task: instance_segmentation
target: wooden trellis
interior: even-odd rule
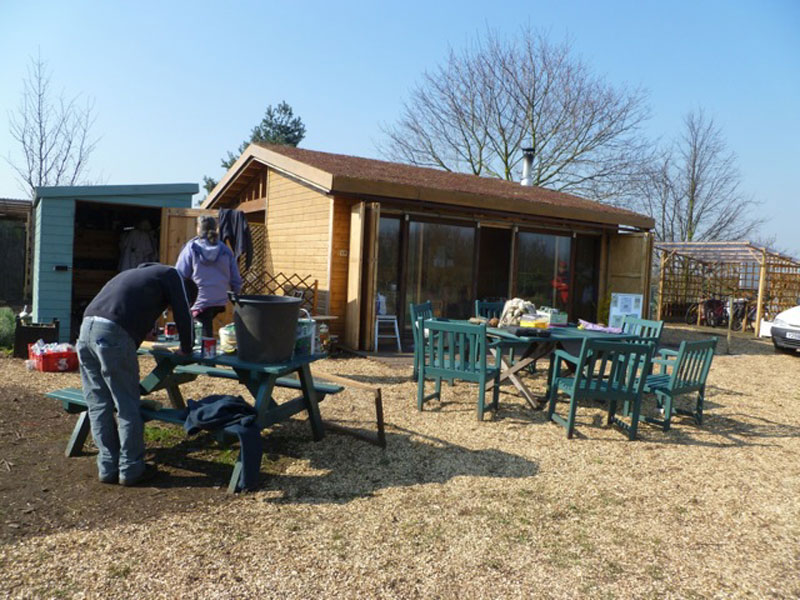
[[[726,299],[730,297],[746,299],[757,304],[755,331],[757,336],[762,318],[772,318],[778,313],[797,304],[800,299],[800,262],[792,258],[746,242],[660,242],[655,244],[661,255],[659,278],[658,319],[681,320],[691,306],[711,297]]]
[[[284,295],[302,298],[303,302],[301,306],[312,314],[316,314],[318,282],[309,275],[304,277],[298,274],[285,274],[281,272],[271,274],[266,271],[266,226],[258,223],[250,223],[250,227],[253,246],[253,258],[249,269],[245,270],[244,256],[240,257],[239,264],[243,279],[242,294],[253,295]]]

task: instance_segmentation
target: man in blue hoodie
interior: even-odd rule
[[[242,281],[236,260],[231,249],[219,240],[216,218],[208,216],[200,216],[197,221],[197,236],[186,243],[177,260],[176,268],[182,277],[193,280],[198,288],[198,296],[192,308],[192,314],[203,325],[203,337],[213,337],[213,318],[224,310],[228,299],[227,292],[231,290],[238,294],[242,285]]]

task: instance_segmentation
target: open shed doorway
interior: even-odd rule
[[[76,201],[74,227],[71,332],[72,338],[76,338],[79,332],[81,319],[88,304],[107,282],[123,269],[134,267],[134,263],[159,260],[159,231],[161,219],[161,208]]]

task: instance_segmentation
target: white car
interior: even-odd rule
[[[771,331],[771,336],[776,350],[790,352],[800,350],[800,305],[782,312],[777,315],[772,324]]]

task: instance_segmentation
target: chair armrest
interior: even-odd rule
[[[666,358],[653,358],[651,362],[652,365],[660,365],[660,374],[667,374],[667,367],[673,367],[678,363],[673,357],[672,359]]]
[[[573,364],[577,366],[579,361],[579,357],[570,354],[563,350],[558,349],[554,352],[552,356],[554,361],[561,359],[569,363]]]
[[[667,349],[663,349],[663,348],[659,350],[659,354],[663,356],[661,357],[670,356],[677,357],[678,355],[678,351]]]

